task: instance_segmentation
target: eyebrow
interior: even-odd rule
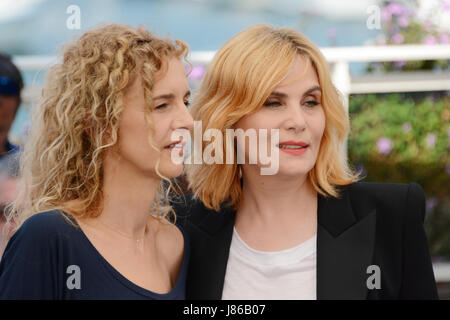
[[[315,91],[320,91],[321,94],[321,90],[320,86],[314,86],[304,92],[303,95],[304,96],[310,94]],[[269,95],[272,96],[281,98],[285,98],[287,95],[284,93],[276,91],[274,91]]]
[[[153,98],[153,100],[160,100],[164,99],[167,100],[171,100],[175,98],[175,95],[173,94],[164,94]],[[189,90],[185,93],[184,98],[191,96],[191,92]]]

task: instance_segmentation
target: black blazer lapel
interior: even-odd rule
[[[376,210],[374,209],[358,221],[352,210],[348,189],[344,189],[341,199],[325,198],[318,194],[318,201],[317,257],[317,300],[332,299],[366,299],[368,291],[366,280],[371,275],[366,273],[368,267],[372,263],[375,240]]]
[[[368,210],[368,214],[358,213],[364,217],[358,220],[352,210],[348,188],[344,188],[341,198],[325,198],[318,194],[317,258],[317,299],[366,299],[368,291],[366,283],[368,276],[366,268],[372,264],[375,240],[376,209]],[[200,219],[193,219],[193,223],[189,224],[191,240],[194,244],[191,249],[191,263],[189,269],[187,299],[221,299],[235,220],[235,211],[230,208],[224,208],[217,213],[207,209],[201,204],[192,209]]]
[[[202,299],[221,300],[230,247],[232,238],[235,219],[235,211],[227,207],[219,212],[207,212],[201,222],[190,228],[196,228],[190,232],[191,236],[191,241],[195,241],[195,246],[191,251],[191,261],[197,261],[190,267],[187,287],[189,288],[187,294],[187,299]],[[203,207],[203,210],[209,211]]]

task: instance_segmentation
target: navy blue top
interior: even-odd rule
[[[0,299],[132,299],[136,300],[145,299],[185,299],[185,288],[190,248],[188,237],[184,230],[177,224],[178,228],[182,231],[184,239],[184,255],[182,264],[176,284],[168,294],[158,294],[145,289],[131,282],[117,271],[96,249],[80,228],[76,228],[63,217],[61,211],[53,210],[36,214],[27,219],[11,238],[6,247],[0,265]],[[76,225],[76,221],[68,214],[67,215]]]

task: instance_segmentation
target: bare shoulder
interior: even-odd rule
[[[184,252],[184,238],[182,233],[180,229],[174,224],[163,219],[155,219],[156,231],[157,236],[156,236],[158,248],[160,249],[169,262],[171,261],[176,264],[182,260]]]
[[[165,220],[161,219],[160,224],[160,236],[163,238],[164,242],[171,243],[172,245],[176,247],[180,247],[182,252],[184,244],[184,238],[182,233],[180,229],[174,224]]]
[[[172,286],[174,286],[177,281],[179,273],[181,269],[183,263],[184,253],[184,238],[182,233],[180,229],[175,225],[163,219],[159,219],[158,221],[155,220],[157,226],[156,239],[157,247],[159,251],[164,260],[166,265],[170,271],[170,275]]]

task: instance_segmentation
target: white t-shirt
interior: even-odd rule
[[[267,252],[255,250],[249,247],[239,236],[234,227],[222,296],[223,300],[241,299],[256,300],[316,300],[316,241],[317,235],[292,248],[273,252]]]

